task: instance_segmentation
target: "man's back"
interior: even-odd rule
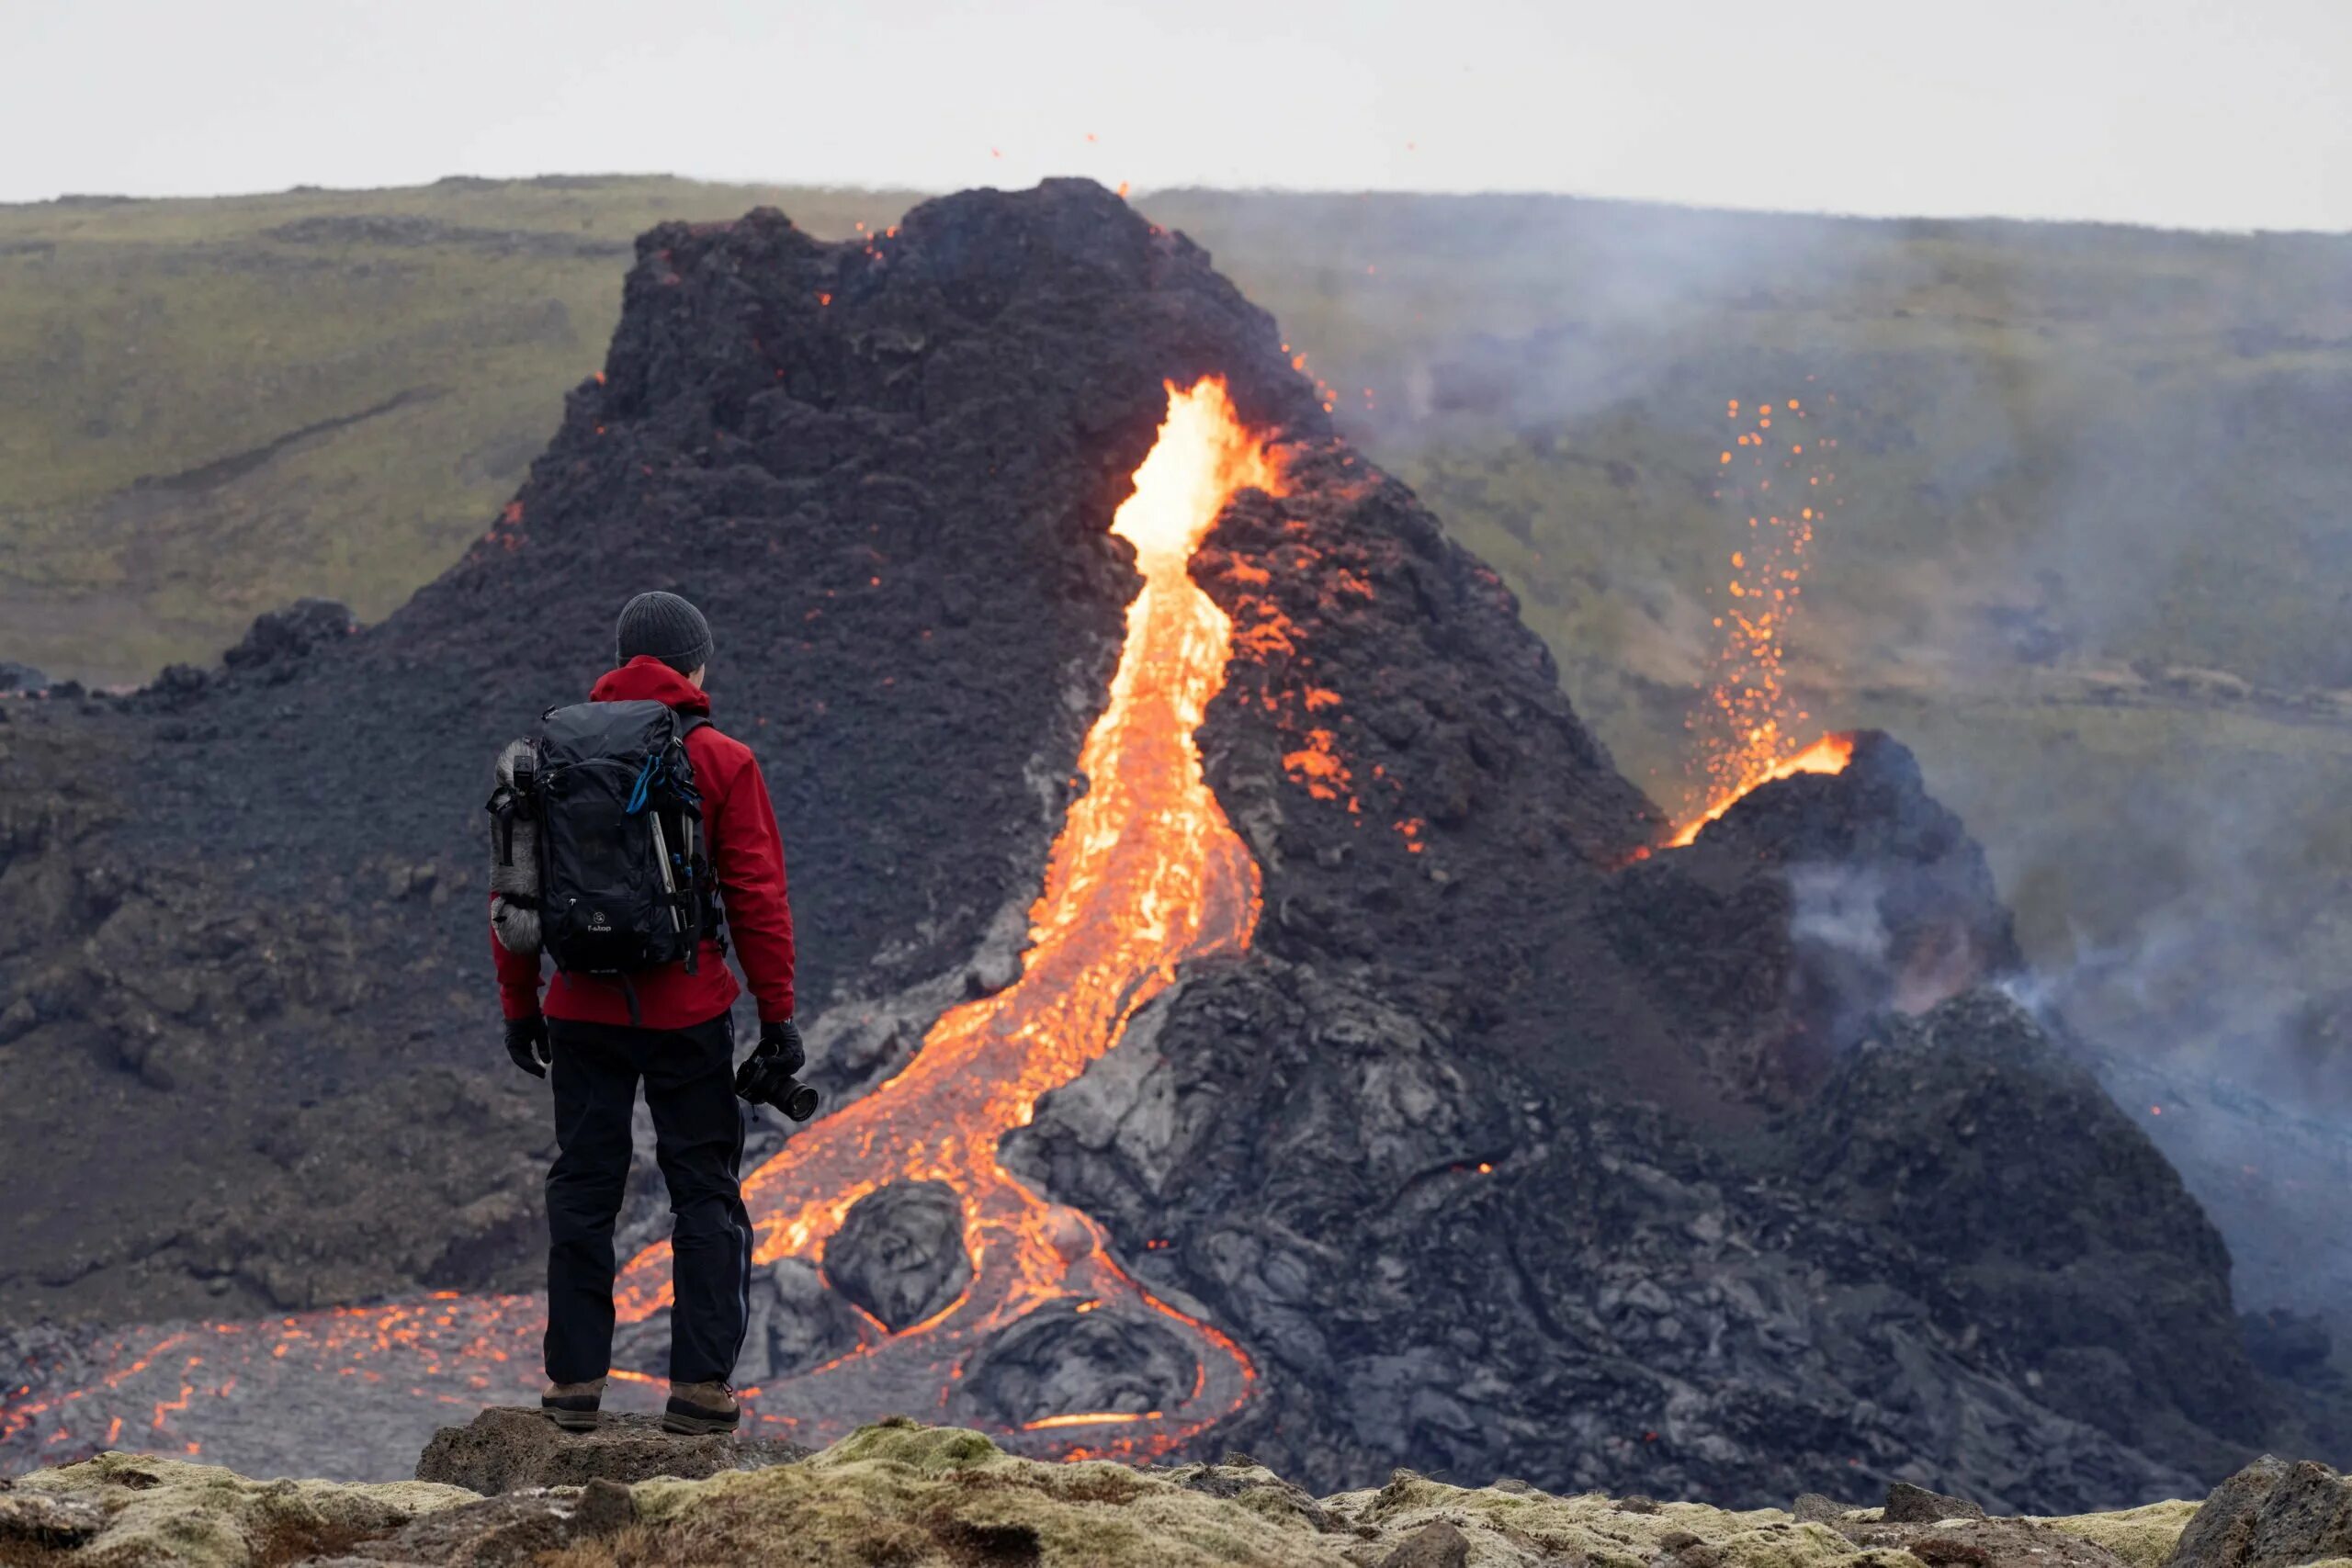
[[[782,846],[763,776],[750,749],[707,722],[692,730],[684,742],[702,802],[702,829],[722,900],[728,941],[732,942],[765,1022],[794,1018],[795,945]],[[727,1012],[741,991],[724,959],[724,949],[715,932],[707,938],[694,974],[683,964],[667,964],[629,976],[638,1010],[633,1021],[628,994],[616,981],[560,973],[546,991],[544,1013],[564,1021],[684,1028]],[[591,688],[591,701],[662,701],[683,715],[707,718],[711,706],[707,694],[660,660],[641,656],[605,674]],[[540,965],[537,955],[514,954],[493,941],[504,1016],[519,1020],[540,1013]]]

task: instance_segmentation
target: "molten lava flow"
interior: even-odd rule
[[[1773,763],[1740,787],[1711,803],[1702,815],[1683,825],[1670,842],[1677,848],[1692,843],[1704,827],[1724,815],[1737,801],[1761,784],[1804,773],[1833,774],[1842,773],[1851,761],[1854,748],[1851,736],[1835,733],[1823,738],[1795,756]]]
[[[1726,416],[1740,428],[1719,459],[1723,485],[1714,493],[1745,514],[1745,540],[1730,556],[1732,573],[1723,591],[1726,602],[1712,624],[1722,635],[1706,705],[1690,725],[1700,742],[1701,784],[1694,793],[1693,810],[1668,842],[1685,846],[1741,797],[1765,783],[1801,773],[1841,773],[1852,755],[1850,740],[1831,735],[1791,755],[1792,738],[1811,716],[1796,706],[1784,680],[1787,637],[1802,596],[1802,580],[1815,526],[1833,504],[1835,439],[1815,436],[1804,398],[1792,397],[1779,405],[1780,434],[1774,434],[1775,405],[1768,403],[1744,415],[1738,400],[1727,402]]]
[[[1272,457],[1240,424],[1218,378],[1170,393],[1167,417],[1113,529],[1134,545],[1145,586],[1128,610],[1126,643],[1107,701],[1080,753],[1089,784],[1054,845],[1022,979],[1006,990],[945,1013],[907,1068],[865,1097],[803,1130],[745,1182],[763,1261],[795,1256],[821,1261],[825,1244],[855,1200],[893,1179],[944,1180],[961,1194],[974,1278],[963,1295],[930,1320],[895,1334],[866,1318],[864,1342],[834,1361],[745,1394],[752,1418],[817,1441],[886,1412],[942,1410],[962,1381],[967,1354],[1025,1314],[1053,1303],[1148,1316],[1195,1352],[1192,1380],[1148,1409],[1027,1411],[1009,1425],[1068,1453],[1162,1454],[1240,1405],[1257,1373],[1228,1337],[1155,1298],[1109,1258],[1103,1231],[1089,1217],[1043,1201],[997,1164],[999,1138],[1030,1121],[1039,1097],[1080,1075],[1191,959],[1246,947],[1260,912],[1260,872],[1204,780],[1194,733],[1224,681],[1231,626],[1188,574],[1188,558],[1237,490],[1280,485]],[[533,1296],[443,1298],[117,1337],[95,1350],[104,1374],[78,1387],[0,1386],[0,1457],[86,1453],[99,1442],[197,1453],[182,1425],[198,1398],[212,1429],[233,1435],[240,1418],[279,1420],[277,1389],[291,1377],[334,1381],[345,1416],[366,1401],[374,1422],[391,1427],[422,1407],[526,1397],[535,1380],[541,1305]],[[621,1315],[641,1321],[669,1299],[666,1245],[634,1258],[620,1282]]]
[[[1207,378],[1187,391],[1171,387],[1168,416],[1112,526],[1136,547],[1145,587],[1129,608],[1126,643],[1105,707],[1084,744],[1080,764],[1089,782],[1053,849],[1023,977],[1011,988],[944,1014],[906,1069],[861,1100],[800,1133],[744,1183],[759,1234],[756,1258],[822,1258],[824,1246],[856,1201],[890,1180],[944,1180],[961,1193],[976,1278],[963,1297],[930,1321],[891,1337],[874,1332],[852,1356],[763,1391],[763,1413],[815,1424],[878,1409],[860,1394],[903,1385],[883,1363],[913,1364],[934,1393],[948,1388],[955,1359],[986,1335],[1048,1301],[1128,1303],[1178,1322],[1204,1351],[1203,1379],[1186,1411],[1148,1414],[1159,1430],[1119,1446],[1158,1452],[1237,1405],[1253,1372],[1230,1341],[1154,1301],[1112,1263],[1093,1221],[1046,1202],[1001,1168],[995,1154],[1002,1134],[1029,1122],[1039,1096],[1075,1078],[1190,959],[1246,946],[1260,907],[1260,872],[1204,781],[1194,733],[1224,680],[1230,630],[1227,615],[1189,579],[1187,561],[1232,494],[1247,486],[1275,490],[1278,477],[1262,446],[1239,425],[1221,381]],[[642,1318],[669,1300],[667,1247],[644,1252],[624,1271],[619,1309],[626,1319]],[[1132,1423],[1139,1412],[1050,1412],[1029,1427]]]

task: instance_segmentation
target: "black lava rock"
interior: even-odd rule
[[[965,1245],[962,1201],[954,1187],[936,1181],[898,1181],[886,1184],[854,1203],[825,1249],[825,1276],[843,1295],[893,1330],[909,1328],[947,1307],[972,1279],[972,1263]]]
[[[266,613],[256,618],[244,638],[222,656],[232,670],[255,670],[301,658],[321,644],[346,637],[356,630],[357,622],[349,608],[339,602],[307,597],[286,610]]]
[[[2217,1486],[2184,1529],[2165,1568],[2274,1568],[2352,1556],[2352,1482],[2324,1464],[2310,1461],[2289,1463],[2266,1454]]]
[[[2177,1413],[2208,1430],[2203,1463],[2230,1463],[2230,1443],[2257,1441],[2274,1414],[2263,1398],[2230,1304],[2228,1251],[2177,1173],[2080,1065],[2053,1045],[2023,1010],[1991,991],[1959,998],[1917,1020],[1893,1018],[1846,1060],[1788,1131],[1798,1179],[1823,1203],[1899,1237],[1962,1304],[1962,1320],[2030,1371],[2043,1403],[2129,1444]]]
[[[600,1483],[627,1484],[662,1475],[696,1479],[731,1470],[747,1470],[798,1461],[811,1450],[773,1438],[751,1435],[684,1437],[664,1432],[657,1416],[608,1413],[596,1429],[583,1434],[564,1432],[536,1409],[492,1407],[480,1412],[468,1426],[439,1428],[416,1462],[414,1479],[459,1486],[488,1495],[556,1486],[594,1487]],[[604,1515],[598,1532],[614,1524],[627,1498],[598,1497],[597,1507]]]
[[[1887,1523],[1930,1523],[1951,1518],[1984,1519],[1985,1509],[1974,1503],[1905,1483],[1899,1482],[1890,1484],[1881,1517]]]
[[[991,1340],[959,1382],[958,1404],[979,1418],[1013,1427],[1058,1415],[1101,1411],[1143,1413],[1177,1407],[1191,1389],[1197,1367],[1191,1348],[1161,1320],[1114,1310],[1088,1311],[1058,1306],[1034,1311]]]

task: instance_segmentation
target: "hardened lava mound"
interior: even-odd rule
[[[521,490],[464,559],[375,627],[314,606],[263,629],[220,671],[175,670],[138,694],[6,700],[0,892],[0,1174],[20,1201],[0,1251],[0,1308],[28,1370],[0,1389],[0,1448],[12,1468],[112,1443],[329,1474],[394,1473],[454,1403],[505,1402],[530,1379],[543,1090],[504,1067],[483,947],[481,802],[496,747],[602,668],[616,605],[649,585],[693,597],[715,627],[714,717],[759,752],[782,816],[803,941],[802,1008],[840,1127],[758,1141],[770,1182],[745,1378],[773,1437],[902,1411],[969,1422],[1035,1450],[1183,1458],[1243,1447],[1319,1491],[1378,1482],[1398,1464],[1451,1479],[1773,1502],[1841,1476],[1857,1498],[1900,1476],[2042,1512],[2183,1495],[2264,1445],[2310,1451],[2316,1416],[2246,1360],[2212,1227],[2133,1123],[1998,989],[2017,953],[1981,854],[1894,740],[1859,736],[1845,769],[1764,784],[1684,846],[1576,716],[1509,591],[1397,482],[1340,440],[1279,332],[1191,245],[1086,181],[933,200],[867,242],[820,243],[774,211],[641,240],[614,344]],[[1115,520],[1204,386],[1221,400],[1191,502],[1206,508],[1172,564]],[[626,1214],[628,1371],[659,1359],[661,1200],[646,1170]],[[935,1159],[903,1107],[942,1107]],[[892,1148],[887,1170],[809,1151]]]

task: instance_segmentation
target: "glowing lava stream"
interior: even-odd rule
[[[944,1014],[907,1068],[863,1098],[798,1134],[744,1182],[762,1263],[790,1256],[821,1260],[823,1247],[855,1201],[890,1180],[944,1180],[960,1192],[975,1280],[961,1298],[931,1320],[888,1337],[869,1321],[865,1344],[837,1361],[761,1390],[761,1415],[792,1421],[808,1435],[882,1411],[913,1370],[944,1404],[960,1372],[954,1363],[985,1337],[1049,1301],[1140,1307],[1175,1322],[1203,1359],[1193,1393],[1180,1411],[1040,1413],[1028,1427],[1143,1427],[1105,1448],[1161,1452],[1239,1404],[1255,1372],[1232,1341],[1148,1296],[1113,1262],[1093,1220],[1043,1200],[998,1165],[1000,1136],[1030,1122],[1036,1100],[1110,1049],[1135,1013],[1170,985],[1185,961],[1247,947],[1261,907],[1261,873],[1204,782],[1194,734],[1225,679],[1231,623],[1189,577],[1187,561],[1230,497],[1245,486],[1277,491],[1278,476],[1261,444],[1239,425],[1220,378],[1170,387],[1168,415],[1112,530],[1136,547],[1145,586],[1128,610],[1126,640],[1106,705],[1085,741],[1079,764],[1088,782],[1054,846],[1022,976],[1012,987]],[[670,1300],[667,1245],[642,1252],[623,1273],[618,1304],[624,1320],[642,1319]]]

